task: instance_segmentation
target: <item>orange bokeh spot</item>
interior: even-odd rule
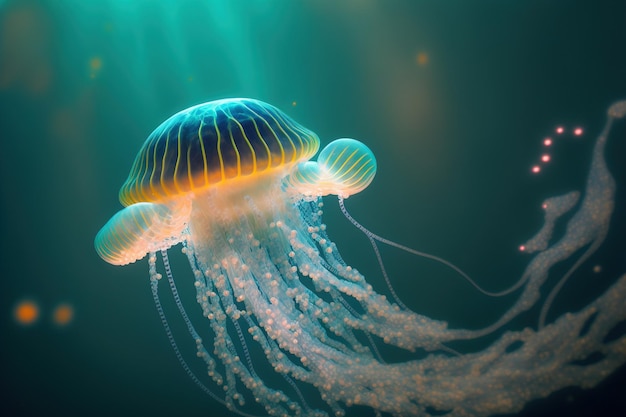
[[[54,309],[53,314],[53,319],[54,323],[60,326],[64,326],[68,324],[72,321],[74,314],[73,307],[67,304],[60,304]]]
[[[52,28],[50,20],[43,9],[36,4],[39,2],[15,2],[15,7],[8,7],[0,13],[0,89],[11,88],[18,88],[30,94],[37,95],[47,92],[52,82],[53,74],[51,51]],[[0,5],[5,2],[0,1]]]
[[[100,57],[92,57],[89,63],[91,69],[93,70],[97,70],[101,69],[102,65],[102,61]]]
[[[427,53],[423,52],[419,52],[416,59],[418,65],[421,66],[425,66],[428,64],[429,60]]]
[[[38,319],[39,315],[39,309],[38,305],[34,301],[26,300],[21,302],[15,307],[14,314],[16,321],[20,324],[25,325],[29,325],[33,323]]]
[[[102,59],[97,56],[93,56],[89,61],[90,76],[91,78],[95,78],[99,73],[102,68]]]

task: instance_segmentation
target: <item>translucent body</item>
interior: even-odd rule
[[[295,164],[245,181],[233,181],[226,187],[217,186],[163,203],[171,213],[174,202],[189,201],[191,207],[183,229],[171,242],[182,241],[194,275],[197,299],[212,330],[211,348],[205,345],[179,301],[164,245],[148,246],[151,283],[157,306],[179,360],[196,384],[234,411],[247,416],[246,401],[257,400],[269,415],[342,415],[346,406],[360,405],[399,416],[415,415],[483,416],[516,412],[528,402],[570,385],[592,387],[626,361],[626,335],[611,332],[626,316],[626,274],[618,279],[605,293],[579,312],[566,314],[549,324],[543,321],[553,295],[577,267],[599,247],[607,234],[614,203],[615,185],[602,156],[612,122],[626,103],[611,106],[609,119],[594,148],[591,167],[579,206],[577,192],[546,201],[546,226],[526,244],[533,257],[515,288],[522,288],[516,302],[494,324],[479,330],[450,329],[445,321],[434,320],[407,309],[375,292],[362,274],[344,263],[335,244],[327,237],[319,194],[333,193],[343,197],[365,187],[374,175],[375,162],[368,148],[353,141],[331,143],[315,162]],[[158,294],[157,250],[163,250],[165,267],[172,291],[213,384],[222,387],[213,394],[181,357],[162,310]],[[538,328],[506,332],[484,350],[461,355],[445,347],[446,342],[478,338],[494,331],[534,305],[553,265],[568,258],[575,262],[549,295]],[[423,358],[388,364],[376,347],[383,343],[410,351],[422,349],[430,353]],[[568,211],[575,210],[564,232],[557,240],[551,239],[554,221]],[[134,227],[131,236],[155,233],[157,242],[169,237],[150,222]],[[104,242],[113,242],[120,225],[112,219],[104,231]],[[316,399],[303,395],[305,386],[314,387],[319,394]],[[123,244],[114,244],[112,252],[119,255],[127,249]],[[370,172],[355,182],[353,172]],[[592,355],[599,353],[599,360],[584,361]],[[260,366],[259,356],[271,367]],[[385,240],[370,233],[371,239]]]

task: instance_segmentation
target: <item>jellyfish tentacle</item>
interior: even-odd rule
[[[525,281],[524,277],[511,287],[502,291],[496,292],[489,291],[483,288],[465,272],[451,262],[437,256],[420,251],[395,242],[378,235],[372,232],[360,223],[350,214],[345,206],[344,199],[338,196],[338,202],[343,215],[357,228],[366,235],[372,246],[386,282],[396,302],[404,308],[406,308],[399,299],[394,291],[387,273],[376,242],[377,241],[415,255],[438,262],[453,270],[457,273],[476,289],[487,296],[498,297],[506,295],[517,289]]]
[[[609,107],[608,112],[607,111],[608,115],[611,119],[618,119],[626,117],[626,100],[622,100],[614,103]]]
[[[198,356],[204,359],[210,372],[215,372],[215,362],[212,358],[202,342],[202,340],[192,324],[180,299],[175,283],[171,269],[168,256],[166,250],[162,250],[161,253],[166,274],[172,294],[178,309],[187,327],[190,334],[195,341],[198,352]],[[250,414],[242,412],[234,405],[232,396],[222,403],[228,407],[228,408],[242,415],[246,416]],[[207,390],[211,392],[207,387],[202,384],[204,387],[203,392]],[[240,400],[240,405],[244,404],[242,396]]]
[[[591,168],[588,176],[584,195],[580,209],[568,223],[566,233],[572,234],[579,240],[589,242],[590,245],[574,264],[564,275],[548,295],[541,309],[539,320],[539,329],[544,326],[549,308],[561,289],[572,275],[599,247],[607,236],[610,219],[614,208],[615,182],[609,170],[604,157],[605,148],[614,120],[626,117],[626,100],[617,102],[610,106],[607,112],[607,121],[594,146],[593,150]]]
[[[232,411],[244,417],[261,417],[243,411],[237,408],[232,400],[238,398],[240,406],[245,404],[243,396],[234,396],[231,392],[226,401],[217,396],[214,392],[204,385],[191,370],[182,356],[167,321],[159,299],[157,298],[155,303],[170,342],[180,363],[186,372],[201,390],[208,394],[211,398],[215,399]],[[187,315],[181,301],[176,287],[166,251],[162,251],[163,262],[174,299],[191,335],[196,343],[198,351],[198,356],[203,358],[208,367],[208,372],[215,374],[217,379],[223,379],[219,372],[216,371],[215,362],[202,343],[201,339]],[[238,324],[235,320],[231,318],[239,335],[248,363],[250,373],[255,378],[260,379],[254,370],[247,348],[245,348],[245,340]],[[154,267],[154,279],[150,279],[154,282],[153,296],[155,293],[161,276],[156,271],[156,264]],[[231,343],[226,345],[232,355],[236,355],[235,346]],[[235,382],[233,378],[227,375],[226,379],[233,383]],[[149,270],[153,271],[152,263]],[[153,274],[151,271],[151,278]]]
[[[231,322],[235,328],[245,357],[247,366],[250,373],[253,377],[258,378],[258,374],[255,371],[247,344],[240,326],[237,320],[231,317]]]
[[[213,399],[223,405],[228,407],[228,403],[219,397],[203,384],[191,369],[185,360],[176,342],[163,309],[158,292],[158,284],[162,276],[157,272],[156,265],[156,253],[150,253],[148,258],[149,262],[150,280],[150,284],[154,302],[159,316],[166,333],[169,342],[174,351],[176,357],[186,373],[199,388]],[[245,417],[258,417],[236,410],[232,410]]]
[[[574,265],[562,276],[555,286],[551,289],[542,306],[538,321],[538,329],[545,327],[545,324],[548,312],[554,300],[569,279],[578,268],[598,249],[602,242],[602,240],[595,240],[585,251],[576,261]]]
[[[365,336],[367,339],[369,344],[369,348],[371,349],[373,354],[380,363],[385,364],[386,362],[380,353],[370,333],[364,332]],[[337,298],[346,310],[347,310],[356,317],[358,314],[350,304],[346,300],[342,293]]]
[[[230,256],[223,257],[219,262],[206,264],[205,252],[194,246],[193,242],[187,242],[187,253],[196,277],[196,287],[198,294],[198,299],[215,335],[214,341],[215,355],[222,363],[226,371],[226,379],[228,388],[227,395],[240,395],[232,390],[238,380],[251,391],[255,398],[272,400],[260,402],[270,415],[284,415],[301,414],[307,416],[318,416],[318,411],[308,409],[306,403],[299,404],[292,400],[279,389],[269,387],[259,375],[240,361],[232,337],[226,329],[226,320],[230,318],[231,322],[236,317],[247,322],[250,336],[261,347],[269,361],[279,374],[290,374],[299,379],[310,379],[308,371],[295,363],[285,355],[277,355],[280,350],[275,341],[269,337],[265,331],[246,314],[239,313],[234,300],[242,300],[246,305],[246,311],[253,308],[247,304],[251,297],[245,289],[249,286],[256,286],[255,279],[246,265],[246,257],[241,261]],[[237,246],[238,240],[233,238],[231,245]],[[240,238],[247,240],[249,236],[236,236]],[[244,336],[242,331],[237,337]]]
[[[302,404],[307,414],[312,414],[315,412],[308,404],[304,396],[294,380],[288,375],[283,373],[284,374],[281,374],[283,378],[292,388],[298,397]]]
[[[174,298],[175,302],[184,321],[187,326],[189,332],[197,343],[202,341],[195,328],[191,322],[182,303],[173,278],[173,273],[172,273],[168,255],[166,250],[161,250],[161,253],[164,266],[169,285]]]
[[[376,243],[376,235],[371,232],[359,223],[350,215],[345,207],[343,197],[339,196],[338,200],[340,208],[345,217],[354,225],[365,234],[372,246],[384,279],[388,289],[390,292],[395,302],[402,308],[406,310],[410,310],[401,300],[397,294],[391,282],[378,247]]]
[[[209,372],[216,372],[216,363],[204,345],[202,340],[192,323],[182,303],[176,286],[166,250],[162,250],[161,253],[164,266],[169,285],[176,305],[187,327],[188,331],[194,340],[196,347],[198,356],[204,360]]]

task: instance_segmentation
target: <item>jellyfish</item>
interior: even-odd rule
[[[596,140],[585,189],[550,198],[544,202],[546,224],[523,248],[533,257],[517,283],[503,293],[519,293],[511,307],[491,324],[481,329],[451,328],[446,322],[411,311],[396,296],[388,297],[376,291],[358,270],[346,264],[323,224],[323,201],[335,195],[345,216],[368,237],[379,259],[378,245],[385,244],[417,254],[421,253],[381,237],[364,227],[348,213],[343,200],[366,189],[376,174],[377,162],[368,146],[350,137],[332,141],[315,157],[320,143],[318,136],[272,105],[253,99],[224,99],[201,104],[175,114],[155,129],[143,144],[118,195],[124,207],[96,234],[95,247],[102,260],[115,265],[125,265],[147,257],[151,288],[157,310],[179,362],[198,387],[238,415],[307,416],[342,416],[353,406],[369,407],[378,415],[411,416],[485,416],[520,411],[526,403],[567,386],[592,387],[626,362],[626,335],[618,329],[626,318],[626,275],[618,276],[612,286],[580,311],[567,313],[548,323],[545,315],[554,296],[576,269],[598,249],[607,234],[614,204],[615,184],[602,155],[613,121],[626,116],[626,100],[609,107],[607,125]],[[190,264],[199,306],[210,331],[198,333],[178,292],[167,251],[179,243]],[[160,300],[159,283],[165,277],[207,375],[198,375],[178,347]],[[567,259],[572,265],[549,294],[542,308],[539,325],[510,331],[502,326],[537,304],[552,265]],[[493,342],[483,349],[463,354],[451,348],[449,343],[480,338],[500,330]],[[412,359],[395,361],[378,348],[385,345],[416,353]],[[566,213],[571,213],[563,234],[555,237],[554,222]],[[438,259],[475,284],[468,275],[449,262]],[[203,340],[200,334],[211,333],[211,340]],[[160,253],[163,266],[156,264]]]

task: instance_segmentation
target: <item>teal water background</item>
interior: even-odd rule
[[[453,261],[488,289],[499,290],[515,282],[530,258],[516,249],[541,227],[541,200],[583,186],[592,142],[604,124],[607,106],[613,101],[626,98],[626,1],[491,1],[253,0],[245,1],[9,0],[0,3],[0,350],[3,415],[24,416],[225,416],[225,410],[198,390],[181,369],[167,341],[151,299],[146,260],[121,268],[103,263],[93,249],[93,238],[101,226],[121,207],[116,195],[144,138],[165,118],[190,105],[225,97],[254,97],[275,105],[318,134],[324,144],[338,137],[354,137],[366,143],[377,156],[379,171],[371,187],[345,202],[355,218],[380,235]],[[477,328],[493,321],[515,298],[487,299],[442,266],[383,247],[383,254],[395,289],[412,309],[458,326]],[[601,251],[575,275],[556,301],[549,317],[584,306],[626,269],[626,122],[614,128],[608,148],[608,162],[618,184],[616,211],[610,235]],[[626,373],[623,369],[593,391],[568,390],[530,405],[524,415],[626,416]],[[339,214],[334,199],[326,199],[329,233],[350,265],[357,267],[380,292],[387,292],[367,240]],[[584,128],[582,138],[566,134],[553,147],[553,161],[537,176],[529,172],[542,153],[541,141],[559,126]],[[188,309],[198,315],[190,271],[178,249],[173,250],[174,269]],[[25,298],[38,303],[40,318],[30,326],[18,325],[13,316],[15,306]],[[74,319],[64,327],[52,323],[52,310],[62,302],[74,308]],[[510,326],[534,325],[536,312]],[[593,265],[602,265],[602,273],[592,273]]]

